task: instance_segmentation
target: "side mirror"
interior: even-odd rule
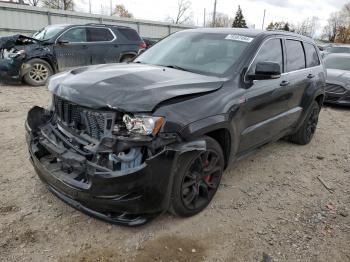
[[[65,40],[59,40],[61,39],[57,40],[57,43],[60,45],[68,44],[69,42]]]
[[[248,75],[248,78],[251,80],[261,80],[276,79],[281,77],[281,68],[279,64],[274,62],[260,62],[256,64],[255,74]]]

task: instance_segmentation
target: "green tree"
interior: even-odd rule
[[[287,24],[286,22],[283,28],[284,31],[291,31],[290,28],[288,21]]]
[[[51,9],[55,9],[66,10],[73,11],[74,9],[74,1],[72,0],[44,0],[43,2],[43,6]]]
[[[133,14],[128,11],[125,7],[124,5],[120,4],[118,6],[117,4],[114,10],[113,14],[115,14],[120,17],[131,18],[133,18]]]
[[[286,22],[280,21],[282,22],[274,22],[276,23],[270,22],[270,23],[267,27],[266,29],[269,30],[276,30],[291,31],[290,26],[291,25],[287,22]]]
[[[275,24],[272,22],[270,22],[270,23],[267,27],[266,29],[269,30],[274,30],[275,28]]]
[[[235,28],[247,28],[246,22],[242,12],[242,10],[240,6],[238,6],[238,9],[236,13],[235,18],[232,24],[232,27]]]

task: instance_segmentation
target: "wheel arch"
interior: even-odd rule
[[[316,100],[319,105],[320,107],[321,108],[324,102],[325,96],[324,94],[318,94],[315,98],[315,102]]]
[[[118,62],[121,62],[124,57],[131,56],[136,57],[138,54],[135,52],[124,52],[119,55],[119,59]]]
[[[49,64],[52,70],[52,73],[55,74],[58,72],[57,67],[53,61],[48,57],[34,56],[29,58],[24,62],[23,63],[24,65],[28,64],[31,61],[35,59],[43,60],[45,62]],[[26,66],[24,66],[23,68],[22,66],[20,73],[20,77],[23,78],[28,72],[30,68]]]
[[[225,168],[227,167],[237,149],[237,144],[233,141],[237,141],[235,129],[230,123],[232,122],[225,118],[227,117],[224,115],[218,115],[210,117],[192,123],[183,128],[180,133],[183,138],[188,141],[196,139],[202,136],[208,136],[212,138],[218,142],[222,149],[224,154],[225,162]]]
[[[218,142],[221,147],[223,151],[224,157],[224,163],[225,163],[224,167],[226,168],[228,164],[230,159],[231,149],[231,136],[229,130],[225,128],[221,128],[210,132],[203,134],[212,138]]]

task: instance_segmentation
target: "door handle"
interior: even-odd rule
[[[280,84],[280,86],[287,86],[291,83],[289,81],[285,80],[283,80]]]
[[[310,74],[306,77],[310,79],[311,79],[315,77],[315,75],[311,74]]]

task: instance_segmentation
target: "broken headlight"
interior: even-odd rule
[[[3,56],[5,57],[3,58],[13,58],[24,57],[25,55],[25,51],[23,50],[18,50],[12,49],[12,50],[4,52]]]
[[[158,133],[164,122],[164,118],[162,117],[143,116],[132,116],[126,113],[123,117],[123,121],[129,133],[139,135],[151,135],[155,136]]]

